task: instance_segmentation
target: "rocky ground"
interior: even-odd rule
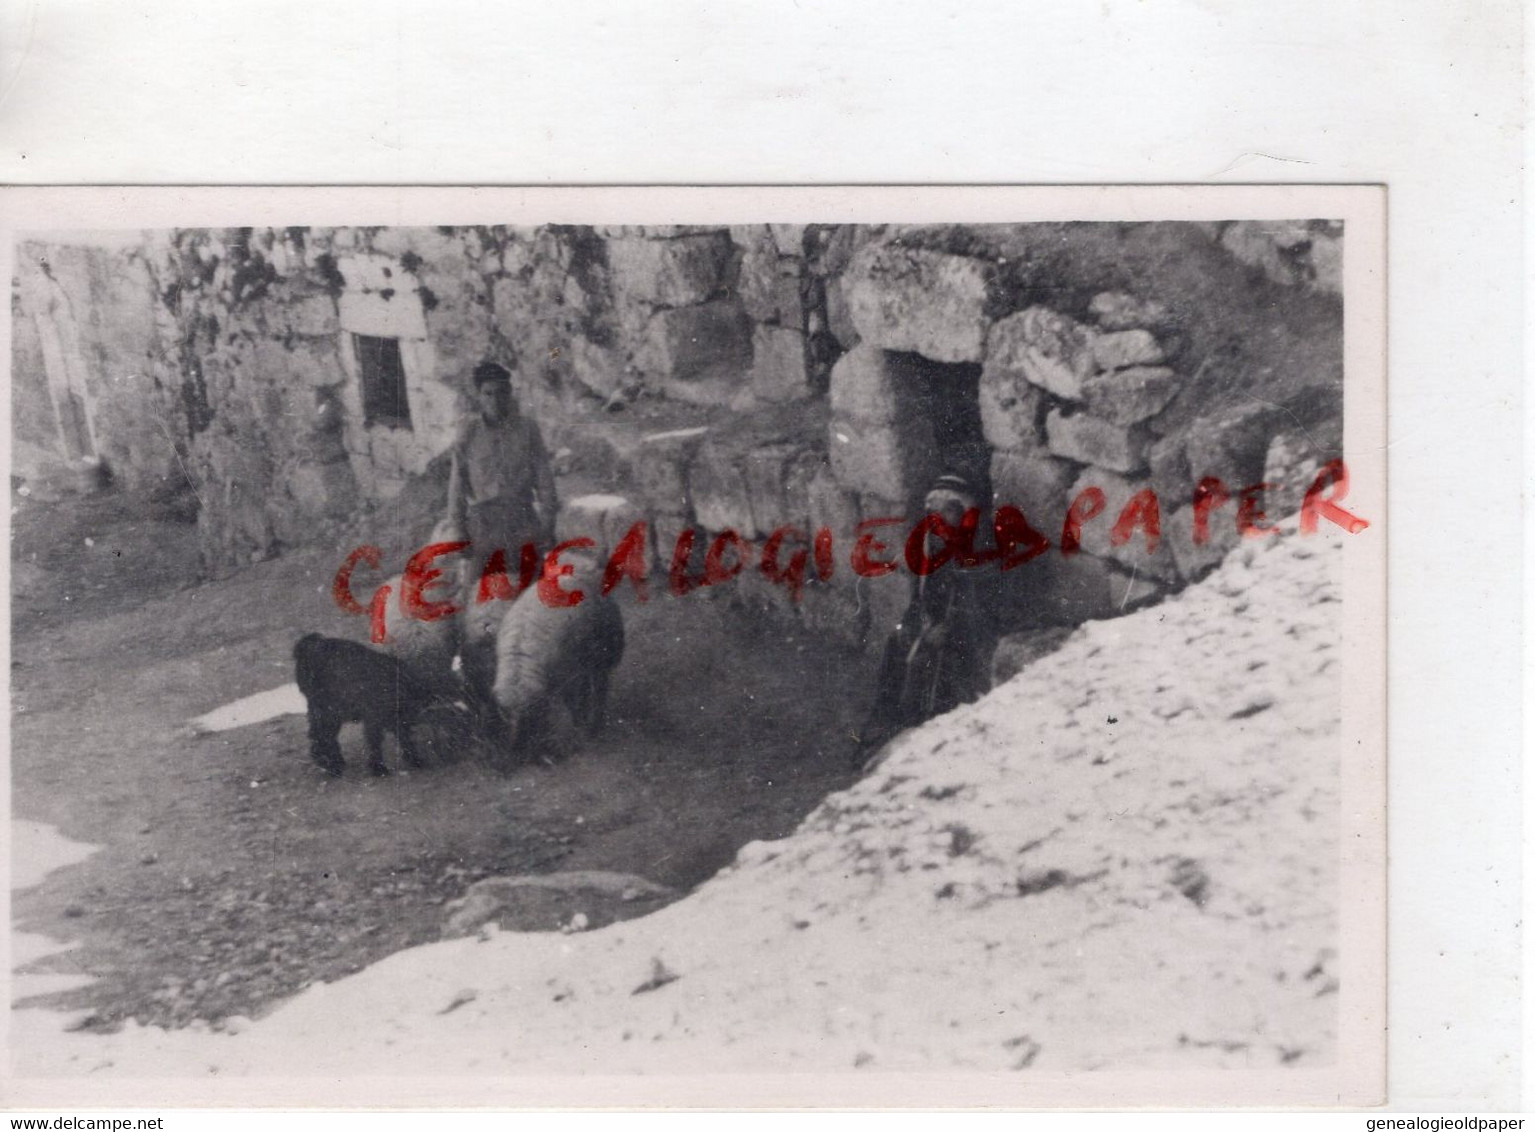
[[[1334,1059],[1338,1016],[1339,546],[1335,538],[1289,536],[1245,544],[1206,582],[1161,605],[1111,621],[1090,623],[982,701],[905,734],[872,772],[826,799],[787,836],[755,840],[694,893],[642,918],[582,932],[576,903],[561,910],[566,931],[479,933],[401,951],[348,978],[311,986],[266,1017],[215,1033],[130,1025],[115,1034],[60,1033],[57,1013],[23,1009],[13,1015],[19,1072],[26,1074],[416,1076],[536,1073],[1153,1069],[1318,1067]],[[246,780],[255,758],[236,751],[214,777]],[[572,868],[572,858],[538,858],[541,869]],[[637,853],[629,870],[664,880]]]

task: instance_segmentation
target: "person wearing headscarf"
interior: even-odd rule
[[[979,698],[990,686],[986,645],[988,639],[972,574],[953,561],[915,579],[914,592],[899,624],[888,637],[877,681],[873,706],[859,736],[861,750],[877,747],[896,733]],[[949,527],[958,529],[968,511],[977,507],[976,489],[963,475],[948,473],[939,476],[923,500],[926,514],[940,516]]]

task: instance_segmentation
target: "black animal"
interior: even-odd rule
[[[389,774],[381,749],[385,731],[394,732],[406,763],[413,768],[424,764],[411,739],[411,730],[424,710],[437,698],[433,690],[395,657],[351,641],[308,634],[294,645],[296,681],[307,702],[311,758],[330,775],[340,776],[345,768],[337,737],[344,722],[362,721],[372,774],[379,777]]]

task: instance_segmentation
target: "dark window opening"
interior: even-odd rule
[[[962,475],[975,486],[979,499],[990,502],[990,449],[984,438],[979,403],[980,366],[976,364],[937,362],[915,353],[889,352],[885,355],[891,372],[902,379],[911,399],[910,408],[926,420],[931,429],[936,461],[933,473],[950,472]]]
[[[381,425],[396,428],[412,428],[402,359],[398,339],[352,334],[360,378],[365,426]]]

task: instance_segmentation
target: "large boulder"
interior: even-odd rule
[[[625,496],[606,493],[593,493],[568,499],[562,504],[556,526],[556,540],[560,542],[580,538],[590,538],[595,542],[597,555],[605,562],[619,541],[628,533],[634,523],[644,518],[641,509]]]
[[[1069,316],[1045,307],[1035,306],[1001,320],[992,327],[987,343],[986,366],[993,384],[1000,382],[1005,374],[1015,384],[1021,379],[1063,399],[1077,402],[1083,399],[1083,382],[1099,368],[1094,349],[1097,332]]]
[[[993,271],[984,260],[890,244],[870,245],[855,255],[843,280],[849,313],[861,340],[887,350],[915,352],[933,360],[947,362],[979,362],[984,357]]]
[[[1161,302],[1123,292],[1103,292],[1094,296],[1089,305],[1089,310],[1101,328],[1108,331],[1117,331],[1141,328],[1152,329],[1168,324],[1171,320],[1171,313],[1167,305]]]
[[[734,378],[737,383],[744,382],[750,370],[752,355],[751,322],[738,302],[716,301],[696,306],[658,311],[648,322],[642,342],[634,357],[635,367],[648,376],[682,384],[713,378]]]
[[[1083,472],[1068,493],[1073,500],[1084,490],[1090,487],[1099,489],[1105,496],[1105,506],[1100,514],[1083,524],[1080,535],[1081,549],[1098,557],[1111,560],[1140,575],[1169,583],[1176,583],[1179,574],[1167,535],[1160,499],[1156,504],[1157,533],[1153,542],[1144,523],[1136,523],[1127,542],[1117,546],[1112,543],[1112,531],[1121,514],[1131,499],[1149,486],[1146,480],[1133,480],[1091,467]]]
[[[1058,409],[1050,411],[1046,423],[1048,447],[1052,454],[1081,463],[1092,464],[1112,471],[1130,474],[1141,472],[1146,466],[1147,440],[1138,430],[1117,425],[1086,413],[1068,415]]]
[[[1012,506],[1018,508],[1034,528],[1054,542],[1060,531],[1077,473],[1077,465],[1039,453],[999,450],[992,454],[990,471],[995,507]]]
[[[737,282],[737,291],[747,312],[754,321],[801,329],[804,323],[801,295],[803,260],[781,256],[771,239],[765,235],[750,242],[743,251]]]
[[[883,351],[863,342],[838,360],[831,373],[829,444],[830,463],[840,484],[851,491],[897,500],[910,500],[922,492],[937,470],[938,456],[931,422],[925,414],[916,375],[894,363]]]
[[[690,469],[691,500],[697,523],[705,531],[718,532],[732,529],[749,540],[757,536],[758,530],[754,517],[745,464],[740,450],[719,437],[710,437],[702,446]]]
[[[1196,421],[1187,431],[1185,450],[1190,471],[1196,482],[1207,476],[1219,477],[1232,491],[1262,481],[1271,438],[1285,420],[1282,410],[1271,404],[1238,402]]]
[[[751,383],[754,396],[763,403],[787,402],[809,396],[811,391],[806,363],[806,342],[803,333],[795,329],[758,325],[753,333],[753,359]]]
[[[1342,455],[1342,435],[1341,420],[1321,421],[1308,430],[1285,429],[1275,434],[1268,447],[1262,481],[1270,485],[1264,495],[1264,509],[1270,518],[1286,517],[1298,511],[1307,492],[1325,463]]]
[[[1187,582],[1198,581],[1217,567],[1242,541],[1235,519],[1233,502],[1209,515],[1208,538],[1202,544],[1194,541],[1194,509],[1188,505],[1179,508],[1164,517],[1163,529],[1180,576]]]
[[[1004,351],[989,352],[980,380],[978,393],[983,434],[988,444],[997,449],[1029,450],[1039,446],[1042,439],[1041,417],[1048,399],[1040,387],[1028,380],[1020,367],[1010,363]]]
[[[1138,365],[1090,376],[1083,384],[1083,395],[1090,412],[1115,424],[1127,427],[1154,417],[1166,407],[1178,391],[1177,375],[1168,367]]]
[[[651,511],[681,515],[689,511],[688,470],[710,430],[706,425],[654,432],[644,435],[633,455],[631,463],[634,489],[640,501]]]
[[[1157,340],[1149,331],[1141,328],[1097,334],[1092,343],[1092,352],[1099,369],[1107,371],[1135,366],[1156,366],[1164,360],[1165,355]]]
[[[701,303],[710,298],[722,287],[733,252],[729,234],[723,230],[664,239],[624,238],[609,240],[607,247],[609,265],[615,286],[637,299],[657,306],[680,307]]]

